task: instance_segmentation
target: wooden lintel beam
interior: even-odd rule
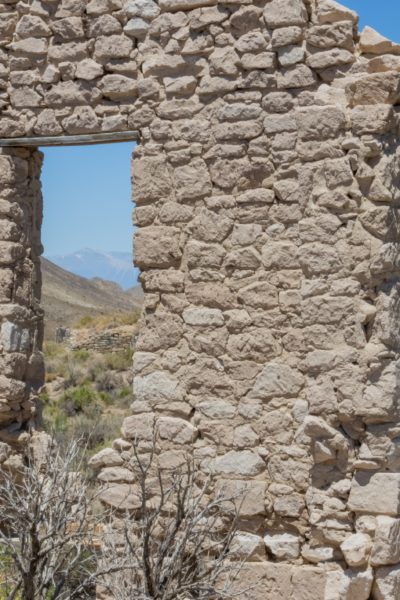
[[[0,138],[0,147],[30,147],[71,146],[102,144],[129,141],[139,141],[139,131],[125,131],[123,132],[114,132],[74,135],[57,136],[35,137],[7,138]]]

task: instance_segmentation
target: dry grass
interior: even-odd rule
[[[79,319],[74,325],[74,327],[79,329],[86,328],[92,328],[98,330],[102,330],[120,326],[127,326],[134,325],[138,322],[140,315],[140,311],[138,310],[128,312],[118,312],[110,314],[100,315],[86,315]]]

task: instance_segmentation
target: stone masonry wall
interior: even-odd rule
[[[77,329],[69,328],[58,328],[56,331],[56,341],[63,344],[68,348],[74,350],[87,350],[97,352],[116,352],[133,349],[136,335],[137,335],[137,325],[113,326],[103,330],[98,330],[95,328],[81,328]]]
[[[258,574],[262,581],[247,596],[261,600],[397,600],[400,595],[400,558],[398,539],[400,527],[399,310],[399,178],[398,119],[400,48],[368,28],[358,35],[356,14],[333,1],[271,0],[218,2],[214,0],[36,0],[30,4],[8,0],[0,6],[0,74],[2,78],[0,137],[62,135],[138,129],[142,138],[133,159],[133,186],[138,228],[135,244],[136,263],[141,269],[146,302],[134,361],[135,401],[122,429],[123,438],[91,461],[100,471],[104,502],[130,504],[135,492],[126,466],[131,454],[131,439],[138,435],[145,452],[157,421],[164,467],[180,464],[183,450],[192,448],[197,459],[231,489],[248,489],[241,516],[243,552],[252,551],[251,582]],[[38,202],[37,181],[30,182],[25,170],[21,185]],[[38,316],[36,301],[27,303],[27,323]],[[23,165],[38,165],[38,155],[23,153]],[[21,155],[16,151],[0,158],[13,163]]]
[[[8,151],[3,150],[0,155],[0,349],[0,464],[8,458],[10,451],[8,444],[16,445],[25,444],[29,436],[27,430],[34,426],[37,415],[37,408],[36,404],[37,392],[43,381],[44,371],[41,352],[43,332],[43,312],[39,305],[41,282],[39,257],[42,251],[40,240],[40,230],[42,218],[42,199],[39,179],[42,160],[41,153],[21,149]]]

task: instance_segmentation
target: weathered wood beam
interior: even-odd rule
[[[139,131],[125,131],[123,132],[112,132],[91,134],[73,135],[58,136],[36,137],[8,138],[0,138],[0,147],[30,147],[71,146],[102,144],[129,141],[139,141]]]

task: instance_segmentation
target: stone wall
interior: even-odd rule
[[[251,590],[251,598],[274,600],[395,600],[400,594],[398,535],[400,524],[399,333],[399,182],[398,117],[400,48],[367,28],[359,37],[356,14],[332,1],[272,0],[218,2],[214,0],[62,0],[37,0],[30,5],[10,0],[0,8],[2,86],[0,136],[54,135],[138,129],[142,138],[132,161],[137,230],[135,251],[145,293],[145,307],[134,361],[135,393],[132,414],[122,426],[125,441],[114,444],[120,465],[129,459],[130,439],[138,435],[146,449],[154,422],[158,424],[164,466],[179,465],[183,450],[191,447],[197,459],[235,490],[245,485],[248,491],[241,517],[243,546],[253,549],[254,571],[263,577],[258,590]],[[103,479],[112,478],[114,501],[133,491],[109,451],[97,460]],[[28,303],[29,318],[37,313],[36,304]]]
[[[41,351],[43,332],[43,312],[39,305],[41,281],[39,257],[42,251],[40,240],[40,230],[42,218],[42,199],[39,179],[42,160],[41,153],[21,149],[0,152],[0,349],[0,463],[8,457],[9,451],[6,444],[16,445],[25,443],[28,437],[27,430],[34,426],[36,417],[36,402],[37,392],[43,381],[44,372]]]
[[[82,328],[78,329],[66,328],[58,328],[56,331],[56,342],[60,343],[72,350],[87,350],[97,352],[115,352],[133,349],[135,338],[137,334],[137,325],[126,325],[122,326],[110,327],[106,329],[98,330],[95,328]]]

